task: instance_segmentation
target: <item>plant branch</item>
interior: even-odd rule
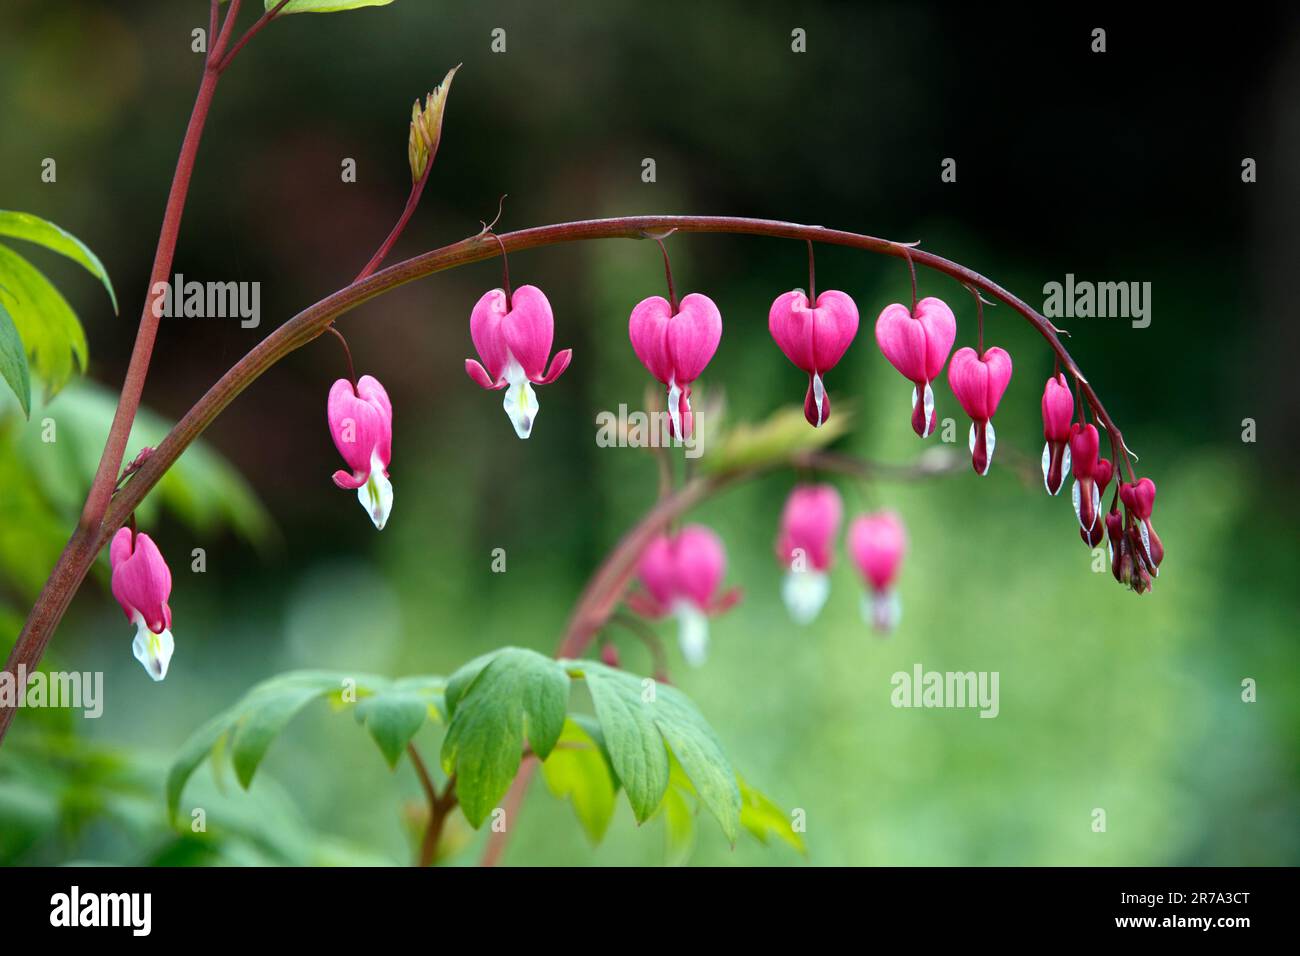
[[[670,230],[699,233],[725,233],[822,242],[908,259],[983,291],[1019,312],[1046,340],[1063,365],[1077,379],[1100,424],[1122,448],[1121,433],[1046,318],[996,283],[953,261],[897,242],[844,231],[771,220],[731,217],[643,216],[564,223],[490,236],[480,234],[396,264],[336,292],[299,313],[262,340],[217,381],[178,422],[126,486],[110,501],[157,325],[147,306],[119,410],[100,469],[108,478],[97,477],[81,523],[56,564],[9,657],[5,670],[15,674],[19,663],[34,671],[53,632],[98,552],[176,460],[234,398],[283,357],[318,337],[331,322],[375,297],[407,283],[452,268],[490,259],[501,253],[592,239],[636,239]],[[709,484],[697,477],[657,506],[654,515],[683,495],[701,495]],[[216,74],[208,70],[196,109],[197,128],[211,96]],[[13,716],[13,708],[0,708],[0,740]],[[163,227],[174,248],[174,230],[179,221],[179,204],[173,225]],[[186,138],[197,148],[197,134]]]
[[[277,6],[265,12],[241,37],[219,61],[216,68],[218,73],[223,73],[229,66],[236,56],[251,39],[274,19],[290,0],[280,0]]]
[[[455,792],[455,777],[449,778],[442,793],[439,793],[428,771],[427,767],[413,743],[408,743],[407,748],[408,755],[424,790],[429,806],[429,822],[421,842],[418,861],[419,867],[427,867],[433,863],[446,819],[458,802]]]

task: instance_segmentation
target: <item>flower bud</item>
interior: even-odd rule
[[[441,84],[428,94],[423,109],[418,99],[413,104],[408,140],[408,156],[413,182],[418,182],[426,173],[429,164],[435,156],[439,146],[446,101],[453,78],[460,65],[449,70]]]

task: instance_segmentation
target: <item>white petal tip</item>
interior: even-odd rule
[[[393,502],[393,490],[391,482],[384,473],[384,468],[376,450],[371,457],[370,474],[366,483],[357,489],[359,502],[366,511],[377,529],[382,531],[386,524],[390,515]]]
[[[169,629],[157,634],[149,630],[141,618],[137,623],[137,631],[132,647],[134,655],[155,682],[161,682],[166,676],[174,648],[173,637]]]
[[[786,574],[782,584],[782,597],[790,616],[797,624],[805,626],[813,622],[817,617],[828,599],[830,588],[830,582],[827,574],[816,571],[791,571]]]

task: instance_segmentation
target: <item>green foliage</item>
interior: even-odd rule
[[[688,699],[674,688],[590,661],[558,661],[527,649],[507,647],[472,660],[445,680],[435,677],[384,678],[315,671],[292,672],[265,681],[193,733],[175,759],[165,785],[168,813],[175,819],[183,791],[199,765],[210,758],[216,770],[228,756],[240,785],[247,789],[272,742],[297,714],[312,701],[327,697],[341,707],[355,703],[355,718],[365,725],[391,767],[395,767],[408,744],[430,717],[447,727],[441,750],[442,771],[455,779],[455,796],[467,822],[477,829],[498,806],[518,772],[526,745],[539,760],[549,790],[569,802],[590,842],[600,843],[612,822],[618,790],[625,790],[638,823],[662,815],[666,820],[670,862],[684,862],[694,844],[694,806],[707,807],[732,843],[742,827],[766,844],[774,834],[802,852],[802,840],[791,831],[788,819],[769,799],[746,785],[733,771],[713,732]],[[585,680],[595,706],[595,715],[568,712],[571,680]]]
[[[81,372],[86,368],[87,346],[83,328],[70,306],[49,280],[24,257],[0,243],[0,374],[15,392],[25,415],[30,413],[30,379],[28,355],[51,394],[57,392],[72,375],[74,359]],[[117,312],[116,297],[104,265],[84,243],[56,225],[31,214],[0,210],[0,236],[31,242],[69,258],[101,280]]]
[[[186,741],[172,765],[166,781],[166,796],[169,816],[175,818],[185,786],[199,765],[211,756],[216,763],[228,753],[241,787],[248,788],[271,743],[299,711],[313,701],[327,697],[342,707],[356,704],[356,720],[366,726],[390,765],[395,765],[402,750],[429,717],[441,720],[441,678],[393,679],[341,672],[299,671],[276,676],[254,687],[241,700],[203,725]],[[422,709],[416,720],[414,703],[419,702]]]
[[[284,791],[272,781],[264,780],[256,795],[233,797],[210,785],[195,788],[196,805],[204,809],[201,827],[192,817],[180,831],[168,826],[157,805],[167,765],[152,755],[89,741],[73,734],[73,720],[65,713],[44,712],[34,715],[38,729],[29,720],[5,742],[5,759],[0,764],[0,865],[62,862],[83,843],[127,848],[127,856],[101,861],[141,865],[392,865],[395,861],[309,827]],[[78,862],[99,862],[75,857]]]
[[[23,341],[12,318],[3,304],[3,293],[0,291],[0,375],[10,387],[20,403],[24,416],[30,416],[30,374]]]
[[[292,0],[281,10],[279,15],[284,15],[302,13],[330,13],[375,6],[385,6],[391,4],[394,0]],[[271,11],[279,4],[280,0],[264,0],[264,7],[267,11]]]
[[[506,793],[519,768],[525,731],[533,753],[545,761],[563,730],[569,693],[569,677],[558,662],[528,649],[506,648],[468,663],[448,680],[446,700],[450,723],[443,742],[441,759],[444,772],[456,775],[456,792],[468,822],[477,829]]]
[[[758,424],[741,423],[723,434],[720,439],[701,459],[702,470],[708,473],[721,474],[744,469],[771,467],[787,462],[793,455],[816,450],[832,442],[847,431],[852,418],[847,412],[839,411],[818,429],[809,427],[804,417],[802,407],[789,406],[780,409]]]

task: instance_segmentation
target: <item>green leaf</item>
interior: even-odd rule
[[[764,794],[748,785],[738,774],[737,779],[742,801],[740,821],[742,826],[764,845],[768,845],[772,835],[778,838],[806,856],[807,850],[801,835],[793,829],[790,815],[784,811]]]
[[[686,863],[694,849],[696,829],[695,822],[695,811],[687,797],[689,791],[675,785],[670,785],[659,811],[665,821],[666,857],[666,866],[680,866]]]
[[[0,244],[0,301],[7,307],[28,354],[33,357],[36,374],[45,382],[51,393],[57,392],[72,375],[74,358],[79,369],[84,371],[87,359],[87,346],[84,331],[71,307],[50,281],[24,258],[5,245]]]
[[[395,768],[409,742],[425,723],[429,713],[429,700],[411,692],[394,692],[389,687],[358,702],[356,710],[357,720],[364,723],[391,768]]]
[[[355,686],[359,695],[368,694],[370,687],[385,685],[385,680],[373,676],[319,671],[296,671],[276,676],[254,687],[238,702],[203,725],[185,742],[167,774],[166,790],[169,814],[174,819],[186,783],[200,764],[215,753],[224,749],[228,743],[237,777],[242,787],[248,788],[259,765],[273,740],[302,708],[315,699],[337,695],[346,686]]]
[[[552,794],[561,799],[569,800],[586,835],[593,845],[602,840],[613,817],[617,789],[613,774],[601,747],[588,731],[573,719],[568,719],[565,724],[558,743],[542,766],[543,775]]]
[[[669,766],[668,756],[653,718],[653,713],[641,699],[643,687],[641,679],[625,672],[607,668],[592,661],[572,662],[577,671],[571,670],[569,675],[586,678],[613,767],[627,795],[637,821],[644,822],[651,817],[662,801],[668,784]]]
[[[531,650],[509,647],[471,662],[449,678],[445,700],[450,720],[441,755],[444,772],[456,775],[456,792],[466,820],[477,829],[506,793],[519,768],[525,734],[536,756],[547,759],[564,728],[570,679],[559,662]]]
[[[741,802],[735,774],[714,733],[689,700],[674,687],[653,683],[593,661],[566,662],[572,676],[586,678],[613,764],[639,822],[649,819],[663,799],[670,779],[670,754],[679,764],[701,800],[718,821],[729,840],[734,844],[738,831]]]
[[[54,401],[42,401],[38,395],[32,411],[38,421],[48,416],[57,428],[57,441],[46,441],[42,428],[13,429],[11,434],[0,434],[0,455],[22,465],[27,477],[24,486],[39,492],[56,514],[77,515],[87,487],[95,472],[116,409],[117,395],[92,381],[82,380],[69,384]],[[146,498],[137,514],[142,523],[150,524],[162,505],[192,529],[205,534],[227,526],[254,544],[266,544],[272,533],[271,518],[241,475],[201,439],[190,446]],[[129,440],[127,458],[132,457],[145,445],[156,447],[171,428],[169,422],[143,407],[138,411]],[[16,407],[0,390],[0,420]]]
[[[821,448],[845,433],[852,417],[847,410],[840,410],[819,428],[808,428],[802,408],[792,406],[780,409],[758,424],[743,423],[733,428],[718,440],[699,462],[704,471],[713,474],[721,474],[743,469],[773,466],[789,460],[792,456]]]
[[[109,295],[115,315],[119,311],[115,293],[106,269],[98,258],[85,244],[70,233],[53,223],[31,214],[4,210],[0,210],[0,235],[33,242],[75,261],[101,281]]]
[[[30,375],[24,345],[12,318],[0,299],[0,374],[9,385],[20,402],[25,417],[30,417]]]
[[[390,5],[394,0],[292,0],[280,11],[280,15],[303,13],[325,13],[345,11],[365,7]],[[278,6],[279,0],[264,0],[264,7],[268,12]]]

